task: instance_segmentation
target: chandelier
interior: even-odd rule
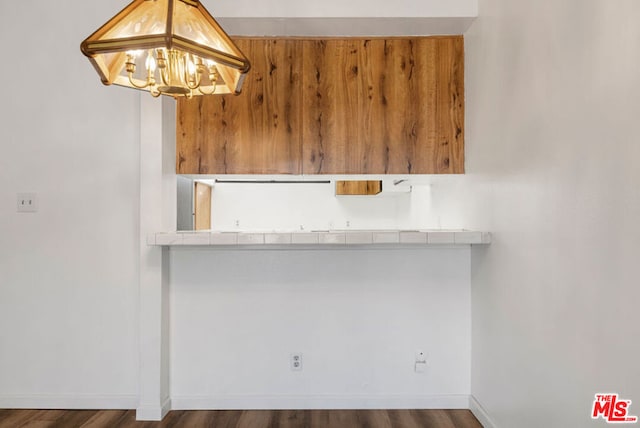
[[[135,0],[80,44],[81,50],[90,60],[105,85],[114,84],[147,91],[153,96],[167,95],[175,97],[187,97],[216,94],[239,94],[250,63],[229,37],[198,0]]]

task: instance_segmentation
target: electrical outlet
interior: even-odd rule
[[[38,208],[37,201],[37,195],[34,193],[17,193],[17,212],[37,212]]]
[[[302,369],[302,354],[300,353],[292,353],[290,356],[290,366],[292,371],[301,371]]]
[[[428,364],[426,355],[423,351],[419,350],[415,352],[414,372],[418,373],[422,373],[426,371]]]

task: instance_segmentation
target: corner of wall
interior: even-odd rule
[[[497,425],[493,422],[488,414],[484,408],[477,399],[472,394],[469,399],[469,409],[482,425],[485,428],[497,428]]]

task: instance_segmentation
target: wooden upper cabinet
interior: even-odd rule
[[[302,44],[295,40],[255,39],[237,39],[236,44],[250,60],[252,67],[245,81],[241,95],[221,95],[203,96],[179,100],[177,110],[177,174],[301,174],[301,130],[302,99],[301,84]]]
[[[310,40],[294,39],[237,39],[237,43],[253,64],[240,96],[208,96],[178,101],[177,172],[183,174],[445,174],[464,173],[464,44],[462,36],[438,37]]]
[[[303,80],[304,93],[303,152],[303,172],[310,174],[428,174],[464,172],[464,142],[463,138],[464,108],[463,37],[430,37],[409,39],[329,40],[309,42],[304,51]]]

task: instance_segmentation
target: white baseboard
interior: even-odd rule
[[[269,409],[273,410],[292,409],[469,409],[469,395],[426,395],[422,396],[390,395],[255,395],[182,396],[171,396],[172,410],[230,410]]]
[[[493,422],[486,411],[475,397],[472,395],[469,399],[469,408],[470,410],[482,425],[485,428],[498,428]]]
[[[283,409],[470,409],[485,428],[496,428],[482,407],[474,397],[462,394],[442,395],[277,395],[230,395],[208,396],[178,396],[164,401],[161,406],[139,405],[138,397],[134,395],[60,395],[0,395],[0,408],[27,409],[136,409],[136,420],[161,421],[170,410],[233,410],[266,409],[276,410]]]
[[[23,409],[89,409],[124,410],[135,409],[138,403],[138,399],[137,395],[89,395],[85,394],[79,395],[63,395],[57,394],[53,395],[41,394],[34,395],[0,395],[0,408]]]
[[[136,420],[141,421],[161,421],[172,408],[172,403],[171,399],[167,398],[160,406],[148,405],[141,405],[137,407],[136,412]]]

